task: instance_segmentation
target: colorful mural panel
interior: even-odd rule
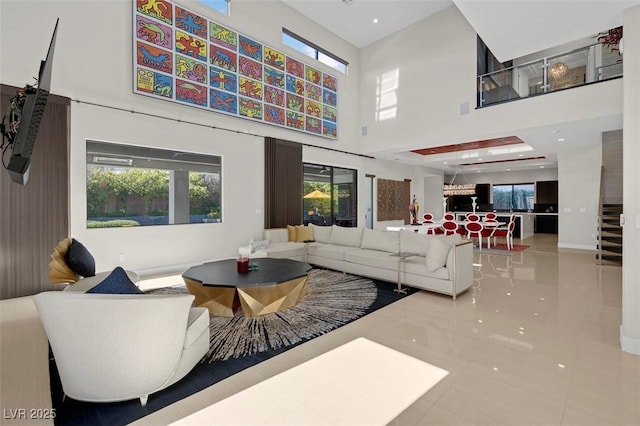
[[[164,0],[137,0],[135,1],[137,13],[138,12],[168,24],[172,24],[173,20],[173,10],[172,3]]]
[[[210,47],[210,63],[219,67],[235,72],[237,71],[237,54],[233,52],[216,46],[212,44]]]
[[[210,86],[227,91],[237,93],[237,75],[233,73],[226,70],[214,67],[210,67],[210,74],[209,76]]]
[[[207,23],[206,19],[176,5],[175,10],[175,25],[176,27],[201,38],[206,39],[207,37]]]
[[[236,51],[237,49],[237,38],[238,36],[236,32],[229,29],[214,22],[210,22],[210,41],[214,43],[224,47],[228,49]]]
[[[248,58],[240,56],[238,63],[238,70],[240,74],[250,77],[257,80],[262,80],[262,64]]]
[[[289,56],[278,50],[264,45],[259,41],[167,0],[133,0],[133,89],[135,93],[257,121],[332,139],[338,139],[338,77],[323,72],[321,68]]]
[[[239,93],[241,94],[255,99],[262,100],[262,90],[263,84],[260,82],[241,76],[239,78]]]
[[[264,68],[264,82],[270,85],[275,86],[281,88],[285,88],[284,81],[285,77],[283,72],[277,69],[275,69],[265,65]]]
[[[143,40],[169,50],[173,50],[173,28],[137,14],[136,19],[136,32],[138,39]]]
[[[176,76],[200,83],[207,84],[207,66],[198,61],[180,55],[176,55],[175,60],[176,61],[175,68],[175,74]]]
[[[285,110],[272,105],[264,104],[265,111],[265,115],[264,119],[269,122],[275,124],[283,126],[285,125]]]
[[[242,35],[239,35],[238,41],[239,47],[239,53],[261,62],[262,62],[262,45],[256,41]]]
[[[269,103],[283,107],[285,106],[285,92],[280,89],[266,85],[264,87],[264,100]]]
[[[262,103],[248,98],[240,97],[240,109],[239,114],[246,117],[254,119],[262,119]]]
[[[207,88],[203,86],[195,84],[191,82],[178,79],[176,79],[176,100],[202,106],[207,106]]]
[[[222,112],[233,114],[237,114],[237,110],[238,106],[237,101],[237,96],[229,93],[224,92],[214,89],[210,89],[210,108]]]
[[[136,50],[137,54],[137,64],[146,66],[153,69],[167,73],[172,73],[172,61],[173,57],[171,53],[154,46],[144,43],[138,41]]]
[[[264,46],[264,61],[265,65],[269,65],[282,71],[284,71],[285,67],[285,55],[278,51],[271,48]]]
[[[206,42],[182,31],[176,30],[175,35],[175,50],[180,53],[202,61],[207,61],[207,55]]]

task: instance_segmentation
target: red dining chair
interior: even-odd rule
[[[487,221],[493,220],[493,221],[497,220],[497,216],[496,213],[490,212],[488,213],[486,213],[484,217],[486,222]]]
[[[423,225],[433,225],[434,223],[433,218],[433,214],[429,213],[425,213],[423,216]],[[435,226],[433,226],[426,230],[427,235],[428,234],[437,234],[436,229],[439,227]]]
[[[494,238],[494,247],[496,244],[496,237],[506,238],[507,249],[509,250],[513,249],[513,234],[515,227],[515,218],[508,223],[507,228],[499,227],[494,229],[490,236]]]
[[[441,227],[443,234],[448,235],[452,235],[456,234],[458,229],[458,225],[455,221],[451,220],[446,220],[442,223]]]
[[[476,222],[480,221],[480,217],[476,214],[474,213],[467,214],[466,219],[466,220],[472,222]]]
[[[453,221],[455,220],[455,216],[454,214],[450,212],[446,212],[443,217],[444,221]]]
[[[481,251],[482,248],[482,240],[483,236],[482,233],[484,229],[484,225],[478,221],[465,221],[465,228],[467,232],[467,238],[471,239],[474,237],[478,238],[478,244]]]

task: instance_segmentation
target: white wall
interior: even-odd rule
[[[599,198],[600,172],[602,161],[602,151],[601,144],[577,149],[560,151],[558,157],[559,166],[558,171],[558,195],[559,199],[558,208],[558,247],[579,249],[596,250],[597,221]]]
[[[637,259],[640,251],[640,197],[638,197],[640,181],[640,169],[637,162],[640,157],[640,106],[638,102],[640,98],[640,6],[636,6],[625,11],[624,16],[625,35],[624,40],[624,85],[625,91],[624,102],[625,116],[623,132],[623,151],[624,211],[626,222],[623,231],[624,246],[623,250],[622,323],[620,329],[621,346],[624,351],[640,355],[640,264]]]

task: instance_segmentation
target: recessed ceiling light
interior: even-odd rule
[[[540,168],[544,168],[546,166],[540,166]]]
[[[558,138],[557,140],[558,142],[562,142],[565,141],[565,138]]]
[[[483,161],[483,159],[481,158],[479,158],[475,161]]]
[[[507,168],[506,171],[511,171],[511,169],[509,168]]]
[[[552,134],[556,134],[559,133],[559,130],[552,130],[551,132]]]
[[[518,157],[522,157],[525,155],[523,154],[519,154]]]
[[[477,173],[481,173],[481,171],[479,170],[477,170]]]
[[[442,163],[445,164],[445,165],[449,163],[445,161],[445,162]]]
[[[378,18],[374,18],[372,22],[375,24],[377,24],[379,22]]]

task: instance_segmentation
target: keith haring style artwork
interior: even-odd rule
[[[180,29],[199,37],[205,39],[207,38],[207,23],[206,19],[199,16],[176,5],[175,10],[175,26]]]
[[[257,80],[262,80],[262,64],[246,57],[240,56],[238,62],[238,72],[243,75],[250,77]]]
[[[235,72],[237,71],[237,54],[233,52],[214,45],[212,44],[210,47],[210,63],[224,69]]]
[[[207,87],[192,83],[193,82],[177,79],[176,82],[176,99],[180,101],[185,102],[191,103],[196,105],[205,106],[207,105]]]
[[[169,52],[154,46],[141,42],[137,42],[137,47],[136,51],[137,55],[137,64],[168,73],[172,73],[172,65],[173,55]]]
[[[287,111],[286,114],[286,123],[287,127],[291,127],[296,129],[303,130],[304,128],[304,115],[291,111]]]
[[[305,92],[305,96],[310,99],[313,100],[318,101],[322,101],[322,90],[320,87],[310,83],[311,82],[306,82],[305,87],[306,91]]]
[[[264,113],[264,119],[269,122],[275,124],[283,126],[285,125],[285,110],[272,105],[265,104],[264,107],[265,112]]]
[[[232,50],[237,50],[237,40],[238,36],[237,32],[233,31],[214,22],[210,22],[209,30],[210,32],[210,41],[216,44]]]
[[[338,78],[323,71],[324,65],[314,61],[311,65],[266,45],[255,38],[213,21],[203,14],[188,9],[169,0],[133,0],[133,91],[138,94],[256,121],[331,139],[338,139]]]
[[[237,114],[237,96],[218,90],[212,89],[210,91],[210,108],[223,112],[234,114]]]
[[[262,100],[262,95],[263,91],[262,89],[263,83],[241,76],[239,78],[239,93],[241,94],[255,99]]]
[[[148,18],[138,15],[136,18],[136,33],[138,38],[166,49],[171,50],[173,49],[173,32],[172,28]]]
[[[239,53],[261,62],[262,60],[262,44],[259,43],[245,36],[239,35],[238,43],[239,45]]]
[[[210,72],[209,76],[210,86],[216,88],[228,91],[228,92],[237,93],[237,75],[233,73],[226,70],[214,67],[210,67]]]
[[[175,33],[175,50],[177,52],[201,61],[207,61],[207,55],[206,42],[187,33],[177,30]]]
[[[262,119],[262,103],[255,101],[251,99],[240,97],[240,105],[239,114],[246,117],[256,119]]]
[[[285,55],[280,52],[265,46],[264,49],[264,64],[278,69],[284,72],[285,66]]]
[[[280,106],[285,107],[285,92],[280,89],[266,85],[264,88],[264,100],[269,103]]]
[[[172,3],[164,0],[136,0],[135,4],[136,10],[140,13],[168,24],[172,24],[173,18],[173,8]]]
[[[137,70],[137,75],[136,86],[139,91],[164,97],[170,98],[172,97],[173,85],[172,78],[166,75],[138,67]]]
[[[175,75],[178,77],[185,78],[200,83],[207,84],[207,65],[200,62],[180,55],[176,55],[175,60]]]
[[[312,117],[307,116],[306,119],[306,128],[305,126],[306,131],[317,134],[321,134],[322,130],[322,121],[319,119]]]

